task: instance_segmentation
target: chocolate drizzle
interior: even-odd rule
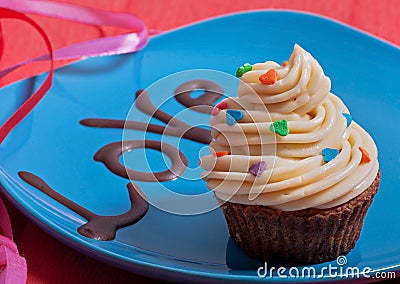
[[[177,101],[183,105],[196,111],[204,113],[210,114],[214,103],[222,97],[223,97],[224,91],[221,86],[212,81],[206,80],[192,80],[182,84],[175,90],[174,95]],[[191,93],[195,90],[204,90],[203,94],[197,98],[192,98]]]
[[[95,154],[94,159],[103,163],[111,172],[124,178],[149,182],[160,182],[173,180],[179,177],[186,169],[188,162],[184,154],[175,147],[163,142],[151,140],[131,140],[111,143],[103,147]],[[22,171],[17,174],[24,181],[60,203],[89,221],[76,230],[82,235],[97,240],[114,240],[117,229],[134,224],[144,217],[149,207],[143,193],[137,185],[131,182],[127,185],[131,204],[130,210],[123,214],[112,216],[103,216],[95,214],[55,191],[40,178],[32,173]],[[188,139],[199,143],[208,144],[212,141],[210,130],[198,127],[191,126],[155,107],[151,101],[147,92],[139,89],[136,93],[135,105],[141,111],[163,122],[165,126],[136,121],[130,121],[110,119],[92,118],[81,120],[80,123],[85,126],[101,128],[115,128],[145,131]],[[174,96],[178,102],[194,111],[206,113],[211,113],[213,103],[223,96],[223,89],[216,83],[206,80],[193,80],[180,85],[175,91]],[[165,154],[170,158],[172,165],[167,170],[160,172],[141,172],[124,167],[119,161],[120,156],[128,151],[140,148],[149,148],[157,150]],[[197,98],[191,98],[191,91],[200,89],[205,90],[204,94]]]
[[[209,130],[202,128],[189,126],[185,128],[181,127],[169,126],[166,127],[164,126],[137,121],[109,119],[95,118],[88,118],[80,121],[80,124],[90,127],[101,128],[115,128],[135,130],[154,133],[171,136],[179,137],[183,138],[204,144],[209,144],[212,140],[211,135]]]
[[[115,142],[107,145],[102,148],[95,154],[94,159],[103,163],[109,170],[115,174],[128,179],[132,179],[140,181],[153,182],[160,182],[173,180],[180,176],[185,170],[188,163],[186,158],[181,151],[180,151],[175,147],[169,144],[163,142],[152,140],[128,140],[130,141],[119,142]],[[139,148],[150,148],[166,154],[170,159],[172,164],[170,168],[161,172],[143,172],[130,169],[123,166],[119,161],[119,157],[123,154],[131,150]]]
[[[79,122],[85,126],[101,128],[116,128],[137,130],[171,136],[180,137],[204,144],[210,144],[212,139],[210,130],[189,125],[182,121],[157,108],[151,101],[148,92],[144,90],[138,90],[136,93],[135,105],[140,111],[165,123],[165,126],[137,121],[93,118],[84,119]],[[175,91],[174,96],[179,103],[195,111],[206,113],[211,113],[213,103],[223,96],[223,89],[217,84],[211,81],[205,80],[194,80],[181,84]],[[190,94],[194,90],[202,89],[206,92],[197,98],[192,98]]]
[[[131,204],[131,208],[126,212],[122,214],[113,216],[106,216],[98,215],[86,209],[60,194],[53,189],[45,182],[40,178],[32,173],[22,171],[17,173],[20,178],[29,184],[60,203],[87,220],[88,222],[78,228],[79,233],[86,237],[98,240],[111,240],[115,238],[116,232],[119,228],[125,227],[134,224],[144,217],[149,207],[143,193],[137,185],[131,182],[127,186]]]

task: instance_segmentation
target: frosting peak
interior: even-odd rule
[[[246,72],[241,78],[238,95],[242,100],[252,103],[259,103],[260,99],[271,112],[289,113],[294,112],[300,114],[305,114],[317,106],[322,104],[329,94],[331,85],[330,79],[326,76],[318,62],[305,50],[296,44],[287,65],[284,67],[272,61],[254,64],[251,71]],[[276,83],[272,85],[262,84],[259,79],[262,74],[271,69],[277,70],[278,78]]]

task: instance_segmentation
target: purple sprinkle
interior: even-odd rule
[[[264,171],[266,170],[267,166],[266,162],[264,161],[262,161],[251,165],[249,169],[249,172],[253,175],[257,177],[261,176]]]

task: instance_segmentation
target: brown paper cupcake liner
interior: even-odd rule
[[[360,235],[364,218],[378,189],[380,181],[380,171],[377,177],[366,191],[346,203],[329,209],[317,209],[313,208],[295,211],[281,211],[264,206],[239,204],[226,202],[221,206],[227,222],[230,234],[239,247],[250,256],[267,261],[276,261],[288,264],[306,264],[319,263],[335,259],[339,256],[347,254],[355,245]]]

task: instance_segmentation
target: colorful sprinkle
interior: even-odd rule
[[[236,72],[236,77],[240,77],[244,75],[247,72],[252,70],[252,65],[248,63],[243,64],[245,65],[239,67]]]
[[[212,110],[211,114],[213,115],[211,116],[215,116],[219,114],[217,113],[219,113],[221,109],[220,109],[216,107],[215,106]]]
[[[342,113],[342,114],[346,119],[347,123],[347,127],[350,125],[353,119],[351,115],[346,113]]]
[[[367,163],[371,161],[369,154],[364,148],[360,147],[359,146],[359,150],[360,150],[362,154],[361,163]]]
[[[217,157],[221,157],[226,155],[230,155],[230,152],[226,151],[218,151],[220,152],[216,152],[213,154]]]
[[[282,63],[282,67],[286,67],[289,63],[288,61],[285,61]]]
[[[270,129],[271,131],[276,133],[281,136],[285,136],[289,134],[288,123],[287,125],[287,120],[277,120],[270,125]]]
[[[226,124],[230,126],[234,125],[236,122],[237,121],[242,119],[243,117],[244,116],[242,111],[238,110],[227,110],[226,113]]]
[[[326,148],[322,150],[322,152],[323,158],[325,163],[327,163],[331,161],[333,159],[338,155],[339,151],[338,149],[328,148]]]
[[[220,111],[221,110],[225,109],[227,107],[227,103],[224,101],[221,102],[214,107],[212,111],[212,116],[216,116]]]
[[[265,73],[260,76],[259,75],[259,80],[262,84],[271,85],[275,84],[277,82],[278,74],[276,70],[274,69],[270,69]]]
[[[262,175],[262,173],[266,171],[266,169],[267,165],[265,161],[262,161],[251,165],[249,169],[249,171],[253,176],[258,177]]]

